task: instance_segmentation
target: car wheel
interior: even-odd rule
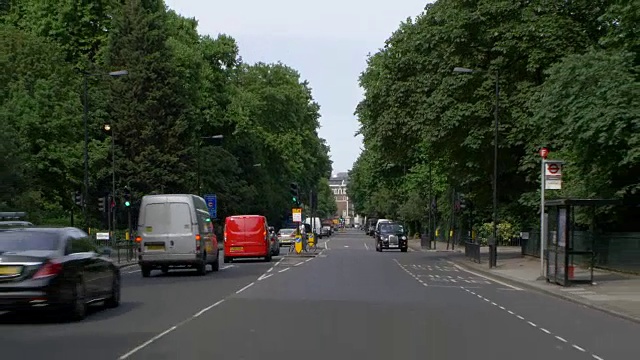
[[[269,253],[265,258],[265,262],[271,262],[272,258],[271,254]]]
[[[401,248],[401,252],[407,252],[408,250],[408,248]]]
[[[380,252],[383,252],[383,246],[382,242],[379,242],[379,246]]]
[[[218,255],[215,259],[212,264],[212,271],[215,272],[219,271],[219,252]]]
[[[146,277],[150,277],[151,272],[151,268],[146,266],[142,266],[144,267],[141,267],[141,272],[143,277],[148,278]]]
[[[279,256],[280,254],[280,246],[278,246],[275,252],[274,256]]]
[[[111,291],[111,295],[105,302],[106,307],[111,308],[115,308],[119,306],[120,305],[121,295],[121,288],[120,277],[118,274],[114,274],[114,277]]]
[[[86,296],[84,282],[81,278],[75,285],[75,288],[73,292],[73,299],[70,305],[69,314],[69,319],[72,321],[78,321],[82,320],[86,317],[87,309],[87,305],[85,300]]]
[[[169,272],[169,268],[166,266],[165,266],[161,268],[161,270],[163,274],[167,274]]]

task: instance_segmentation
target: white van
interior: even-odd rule
[[[318,217],[307,217],[304,222],[305,224],[309,224],[311,226],[312,230],[318,237],[318,239],[321,239],[322,237],[321,231],[322,227],[321,219]]]
[[[139,245],[139,263],[143,277],[149,277],[152,269],[160,269],[165,273],[172,267],[182,267],[195,268],[201,276],[206,274],[206,265],[211,263],[213,271],[219,271],[219,252],[217,240],[205,201],[201,196],[186,194],[166,194],[164,195],[147,195],[142,198],[139,216],[136,241]]]

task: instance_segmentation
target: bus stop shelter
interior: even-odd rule
[[[546,268],[546,281],[566,287],[576,283],[587,284],[593,284],[593,270],[595,259],[595,239],[593,235],[588,243],[577,244],[573,235],[573,230],[575,223],[576,208],[587,207],[593,209],[592,222],[595,218],[595,208],[600,206],[621,205],[623,200],[609,199],[555,199],[545,201],[545,206],[548,216],[545,246]]]

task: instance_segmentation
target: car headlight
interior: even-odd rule
[[[403,240],[407,240],[406,236],[402,236],[401,240],[402,239]]]

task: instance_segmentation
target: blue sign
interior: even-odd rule
[[[213,220],[217,218],[217,196],[214,194],[206,194],[208,195],[204,195],[204,198],[208,208],[210,216]]]

